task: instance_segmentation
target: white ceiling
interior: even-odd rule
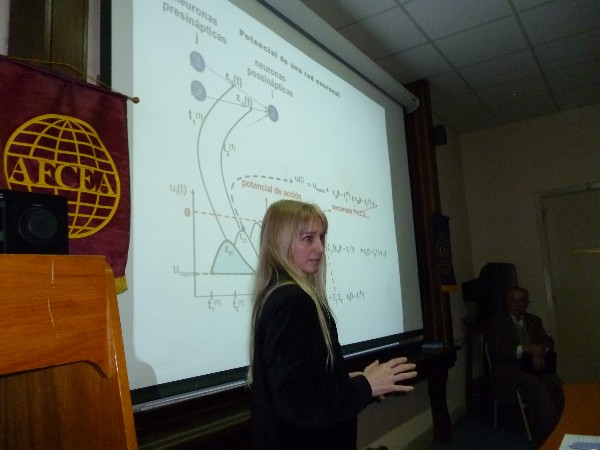
[[[402,84],[426,78],[430,85],[434,124],[442,121],[459,134],[592,104],[600,103],[600,0],[300,0]]]

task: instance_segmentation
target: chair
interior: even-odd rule
[[[492,389],[494,405],[494,430],[497,430],[498,420],[498,407],[499,403],[514,404],[518,404],[521,415],[526,431],[528,439],[531,443],[532,437],[527,416],[525,411],[527,408],[531,409],[527,403],[523,401],[522,397],[518,389],[515,389],[515,396],[509,394],[511,393],[504,392],[496,386],[491,376],[493,371],[490,354],[487,341],[484,346],[485,354],[490,374],[490,380]],[[531,420],[534,418],[531,410]]]

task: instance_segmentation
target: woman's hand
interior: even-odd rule
[[[364,369],[363,374],[367,379],[371,387],[373,396],[383,400],[385,394],[396,392],[407,392],[412,391],[415,387],[409,385],[395,384],[401,381],[416,377],[415,364],[411,363],[407,363],[407,357],[400,357],[392,359],[385,363],[381,364],[376,360]]]

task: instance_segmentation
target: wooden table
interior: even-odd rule
[[[589,435],[600,436],[600,384],[567,384],[563,386],[565,397],[565,408],[558,424],[552,433],[540,448],[540,450],[557,450],[560,446],[563,440],[564,434]]]

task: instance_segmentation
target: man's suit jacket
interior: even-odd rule
[[[491,317],[488,322],[487,332],[488,338],[488,348],[493,367],[492,376],[498,380],[507,380],[519,375],[522,370],[521,361],[516,359],[516,354],[517,346],[520,345],[516,326],[509,312],[505,310]],[[548,350],[553,350],[554,346],[554,339],[547,334],[539,317],[529,313],[524,313],[523,318],[523,323],[529,337],[530,343],[544,345]]]

